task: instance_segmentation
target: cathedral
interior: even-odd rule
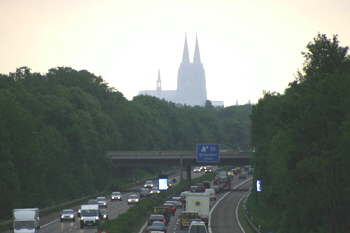
[[[193,62],[191,63],[190,61],[187,40],[186,36],[184,45],[182,61],[178,70],[177,85],[177,90],[162,90],[161,85],[160,71],[158,71],[158,78],[156,84],[156,90],[151,90],[139,91],[139,95],[148,95],[176,103],[192,106],[198,105],[199,106],[203,106],[207,100],[206,81],[204,68],[201,62],[198,41],[196,36],[196,41]]]

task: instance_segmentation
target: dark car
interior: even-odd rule
[[[95,204],[99,205],[99,201],[98,203],[97,199],[89,199],[87,203],[88,204]]]
[[[165,223],[161,221],[153,221],[151,226],[155,226],[159,227],[166,233],[167,231],[167,227]]]
[[[60,221],[62,222],[66,220],[73,221],[74,223],[75,219],[75,213],[73,209],[64,209],[60,214]]]
[[[243,172],[239,174],[239,179],[246,179],[246,173]]]
[[[149,226],[152,225],[153,222],[155,221],[159,221],[163,222],[167,225],[168,223],[163,214],[151,214],[148,220],[148,224]]]
[[[145,197],[149,197],[150,195],[150,189],[148,188],[142,188],[140,194],[140,198]]]
[[[191,187],[189,188],[191,192],[198,192],[198,186],[196,185],[191,185],[193,186],[189,186]]]
[[[162,214],[164,217],[166,221],[166,223],[167,225],[170,221],[170,216],[171,214],[169,208],[171,208],[170,206],[166,206],[162,205],[164,206],[154,206],[152,212],[152,214]]]
[[[163,205],[168,207],[170,214],[172,214],[174,217],[176,210],[176,206],[174,201],[166,201]]]
[[[99,210],[100,214],[100,219],[103,220],[107,220],[108,218],[108,211],[105,209],[101,209]]]

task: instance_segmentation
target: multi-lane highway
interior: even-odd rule
[[[233,228],[237,232],[241,232],[238,224],[232,225],[235,218],[235,209],[239,200],[244,194],[244,192],[227,192],[218,194],[217,201],[211,201],[212,210],[210,227],[213,233],[224,232],[232,232]],[[77,217],[75,222],[60,222],[59,213],[55,213],[41,218],[40,226],[41,225],[40,233],[95,233],[97,232],[96,227],[88,227],[80,228],[79,219]],[[133,193],[139,194],[139,192],[129,192],[127,193],[123,193],[123,201],[111,201],[109,196],[107,197],[108,203],[109,218],[115,218],[120,214],[126,212],[130,207],[127,203],[128,196]],[[176,210],[175,216],[172,216],[170,223],[168,226],[168,233],[182,233],[187,232],[187,229],[180,230],[179,223],[179,216],[182,208]],[[244,186],[246,188],[250,187],[252,183],[248,175],[247,180],[240,180],[236,176],[231,183],[233,188],[241,183],[245,183]],[[179,180],[180,176],[178,175],[170,177]],[[72,207],[75,211],[79,208],[76,206]],[[201,174],[195,173],[193,177],[200,175]],[[141,186],[136,188],[137,188],[141,189]],[[5,232],[9,233],[10,231]],[[141,228],[140,232],[142,232]]]
[[[241,191],[231,191],[229,192],[224,192],[217,195],[217,201],[211,201],[212,210],[211,208],[211,216],[209,226],[209,232],[215,233],[238,232],[244,232],[241,227],[236,215],[236,207],[238,206],[239,202],[246,193],[247,192]],[[172,216],[169,224],[167,227],[167,233],[184,233],[188,232],[188,229],[180,230],[180,218],[181,208],[178,208],[174,216]],[[247,179],[238,179],[238,175],[232,181],[232,188],[239,186],[239,189],[242,190],[251,188],[252,184],[252,176],[248,174]],[[139,232],[140,233],[144,232],[142,228]],[[144,226],[146,228],[146,222]]]

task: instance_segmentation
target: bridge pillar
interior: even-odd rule
[[[187,179],[191,180],[191,175],[192,173],[191,166],[186,166],[187,170]]]

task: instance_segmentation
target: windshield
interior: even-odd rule
[[[98,214],[98,210],[82,210],[82,216],[97,216]]]
[[[34,221],[15,221],[14,224],[14,228],[34,228]]]
[[[183,218],[188,219],[192,219],[197,218],[197,214],[195,213],[183,213]]]
[[[192,225],[190,228],[190,229],[189,233],[207,233],[205,226],[201,225]]]

